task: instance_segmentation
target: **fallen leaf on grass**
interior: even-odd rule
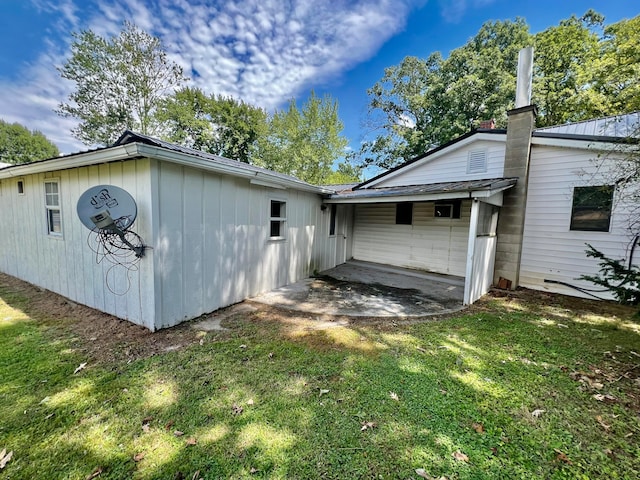
[[[378,425],[374,422],[363,422],[362,421],[361,426],[362,424],[361,431],[365,431],[365,430],[374,428]]]
[[[179,437],[184,435],[184,432],[177,430],[173,432],[174,436]]]
[[[399,401],[399,399],[398,395],[394,392],[389,392],[390,397],[392,400]]]
[[[86,477],[85,476],[85,480],[92,480],[97,477],[103,472],[103,468],[101,467],[97,467],[92,473]]]
[[[148,433],[150,431],[150,427],[149,424],[146,423],[142,425],[142,428],[143,432]]]
[[[254,474],[258,472],[259,470],[254,467],[251,467],[249,472],[251,473],[249,474]]]
[[[187,439],[186,442],[187,445],[196,445],[197,443],[197,439],[195,437],[191,437]]]
[[[133,460],[136,462],[138,462],[145,458],[146,453],[145,452],[141,452],[134,455]]]
[[[428,480],[448,480],[447,477],[443,476],[437,477],[433,477],[426,473],[426,472],[423,468],[419,468],[415,470],[415,471],[417,475]]]
[[[459,461],[468,462],[469,460],[468,456],[460,451],[458,450],[452,454],[453,458]]]
[[[545,410],[541,409],[535,409],[531,414],[533,418],[539,418],[544,412],[545,414]]]
[[[603,420],[602,416],[598,415],[596,418],[597,422],[602,426],[605,431],[608,431],[611,427],[611,425],[606,424]]]
[[[238,405],[235,405],[235,403],[232,407],[232,411],[233,415],[239,415],[243,413],[243,407]]]
[[[165,430],[169,431],[174,424],[174,421],[172,420],[171,420],[165,424]]]
[[[3,470],[6,465],[11,459],[13,455],[13,451],[6,453],[6,449],[3,449],[0,453],[0,471],[2,468]]]
[[[330,392],[330,390],[328,389],[320,389],[319,397],[320,396],[321,396]]]
[[[556,460],[567,464],[571,466],[572,462],[566,454],[561,451],[557,449],[554,449],[557,455],[556,456]]]
[[[598,401],[610,403],[614,403],[618,400],[616,398],[610,395],[606,394],[594,394],[592,397]]]
[[[472,427],[477,433],[482,433],[484,432],[484,428],[482,424],[480,423],[474,423],[473,422]]]
[[[254,401],[253,399],[249,399],[247,402],[247,405],[251,406],[254,405]]]
[[[85,368],[87,364],[87,362],[83,362],[74,370],[73,374],[76,374]]]

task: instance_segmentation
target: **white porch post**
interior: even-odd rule
[[[473,269],[474,263],[475,248],[479,215],[479,200],[474,198],[471,207],[467,255],[465,277],[465,284],[463,305],[468,305],[472,303],[473,277],[474,273]]]

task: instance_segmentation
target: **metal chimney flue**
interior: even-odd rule
[[[527,47],[520,50],[518,58],[517,83],[516,90],[515,109],[526,106],[531,105],[532,87],[533,63],[533,47]]]

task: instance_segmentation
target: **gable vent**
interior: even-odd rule
[[[467,173],[471,174],[474,173],[483,173],[487,171],[487,158],[486,151],[482,150],[478,151],[471,151],[469,152]]]

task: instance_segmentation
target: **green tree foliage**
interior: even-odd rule
[[[343,127],[338,115],[338,104],[329,95],[319,98],[313,91],[300,110],[292,99],[287,109],[275,112],[270,120],[268,136],[261,142],[261,154],[256,162],[263,167],[291,175],[313,184],[324,184],[331,174],[333,162],[344,155],[344,150],[349,141],[341,134]]]
[[[78,119],[80,123],[72,132],[74,136],[89,145],[95,144],[106,145],[112,144],[126,128],[146,134],[155,134],[154,113],[161,99],[185,80],[181,67],[168,59],[159,39],[141,30],[132,23],[125,22],[124,28],[117,37],[106,39],[89,30],[73,34],[74,40],[71,45],[71,56],[59,70],[62,77],[75,83],[75,89],[69,96],[69,103],[60,103],[58,114]]]
[[[504,124],[509,103],[515,95],[515,91],[518,51],[531,42],[527,24],[521,18],[514,21],[486,22],[477,34],[462,47],[453,50],[448,58],[444,60],[439,52],[432,53],[426,60],[408,56],[397,66],[387,68],[382,79],[368,91],[370,98],[369,112],[373,127],[381,132],[374,139],[364,144],[361,159],[365,165],[372,164],[386,168],[423,153],[432,148],[468,131],[472,122],[481,119],[495,118]]]
[[[640,110],[640,16],[607,26],[604,30],[604,36],[600,44],[599,56],[589,65],[591,86],[588,91],[591,109],[590,116],[603,116]]]
[[[156,118],[164,131],[162,135],[170,141],[218,155],[248,163],[254,162],[258,149],[259,142],[266,137],[268,130],[267,114],[264,110],[233,98],[216,95],[207,95],[199,89],[186,87],[163,100],[157,113]]]
[[[550,126],[590,118],[593,110],[590,99],[584,86],[590,82],[593,64],[598,59],[600,52],[600,38],[596,30],[603,25],[604,17],[590,10],[580,19],[573,16],[539,33],[534,36],[534,72],[533,101],[538,107],[538,116],[536,122],[538,126]]]
[[[362,168],[349,161],[344,161],[339,163],[336,170],[332,171],[324,181],[326,185],[337,185],[359,183],[362,181]]]
[[[387,68],[383,77],[368,92],[370,98],[368,124],[372,137],[365,141],[359,155],[361,164],[388,168],[426,152],[469,131],[477,121],[495,118],[499,127],[506,127],[506,112],[514,106],[518,51],[525,46],[534,45],[533,102],[537,104],[539,113],[537,125],[545,126],[640,110],[640,17],[622,21],[603,28],[604,17],[590,9],[581,19],[573,16],[535,35],[531,35],[525,20],[487,22],[465,45],[454,50],[446,59],[437,51],[425,59],[406,57],[400,64]]]
[[[599,261],[600,272],[596,275],[583,275],[580,278],[591,282],[602,287],[606,290],[610,291],[621,304],[640,305],[640,269],[632,265],[625,265],[624,260],[611,259],[588,243],[586,255]]]
[[[39,131],[31,131],[27,128],[17,123],[10,123],[0,120],[0,162],[15,164],[21,164],[58,156],[59,152],[58,148]]]

